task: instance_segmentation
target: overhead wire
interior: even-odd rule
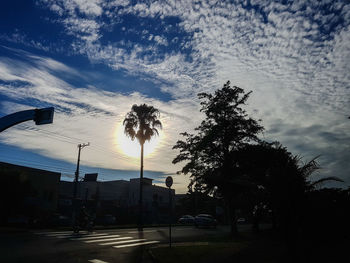
[[[18,126],[23,129],[29,131],[35,131],[40,133],[44,136],[52,139],[67,143],[74,145],[78,144],[77,142],[81,141],[81,139],[76,138],[64,135],[58,132],[53,132],[24,124],[19,124]],[[69,174],[72,172],[70,169],[56,166],[39,163],[31,160],[22,159],[17,157],[15,158],[9,158],[9,156],[0,156],[1,159],[6,159],[10,161],[15,161],[25,165],[32,164],[38,167],[45,169],[49,169],[57,171],[64,172],[66,175],[74,177],[74,175]],[[111,155],[115,158],[125,161],[130,161],[130,158],[121,156],[117,153],[113,151],[107,150],[104,147],[97,144],[93,144],[89,146],[94,149],[103,153]],[[80,168],[80,171],[84,173],[91,172],[84,169]],[[83,177],[78,177],[81,179]]]
[[[35,166],[34,168],[43,169],[49,169],[53,171],[58,171],[62,173],[63,172],[66,174],[71,175],[74,170],[67,167],[58,166],[50,164],[44,164],[31,160],[29,160],[17,157],[12,157],[4,156],[0,155],[0,159],[3,161],[7,161],[14,162],[18,163],[18,165],[27,165],[29,164]],[[83,173],[90,172],[84,169],[80,169],[80,171],[85,172]]]
[[[40,129],[36,127],[31,127],[24,124],[20,125],[25,129],[27,130],[36,131],[43,133],[47,135],[47,137],[51,137],[53,139],[57,138],[55,139],[62,141],[72,144],[79,144],[77,143],[83,140],[84,141],[90,141],[88,140],[80,139],[64,135],[56,131],[54,132],[49,131]],[[95,143],[91,143],[89,147],[101,152],[109,154],[113,156],[118,159],[125,161],[130,161],[130,158],[122,156],[118,153],[114,151],[106,149],[104,146],[101,146]]]

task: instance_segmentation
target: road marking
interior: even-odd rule
[[[130,239],[133,237],[121,237],[117,238],[110,238],[99,240],[93,240],[83,241],[86,243],[92,243],[101,242],[112,241],[119,240]]]
[[[108,263],[108,262],[97,259],[91,259],[93,260],[89,260],[89,262],[94,263]]]
[[[98,245],[104,245],[102,246],[109,245],[116,245],[126,243],[130,243],[135,242],[144,241],[147,239],[131,239],[133,240],[128,240],[113,242],[102,243]]]
[[[45,234],[45,236],[50,236],[48,237],[57,236],[71,236],[75,234],[72,232],[70,233],[66,233],[60,234],[56,233],[58,234]]]
[[[56,232],[34,232],[34,234],[60,234],[69,233],[73,233],[73,231],[58,231]]]
[[[94,237],[102,236],[103,235],[108,235],[104,233],[95,234],[91,234],[87,233],[88,234],[73,233],[75,234],[63,236],[59,235],[55,237],[60,238],[71,238],[72,240],[75,239],[79,239],[89,237],[93,238]]]
[[[131,231],[127,233],[145,233],[156,232],[159,230],[146,230],[144,231]]]
[[[72,240],[85,240],[101,238],[111,237],[113,235],[109,235],[105,233],[101,233],[99,234],[88,235],[80,236],[73,236],[73,237],[69,239]],[[118,236],[120,235],[115,235]]]
[[[122,248],[126,247],[139,246],[143,245],[150,244],[160,243],[160,241],[145,241],[147,242],[142,242],[130,244],[123,245],[113,246],[115,248]]]

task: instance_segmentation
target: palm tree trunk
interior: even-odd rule
[[[141,160],[140,175],[140,179],[139,196],[139,230],[142,231],[143,229],[143,193],[143,162],[144,148],[144,144],[141,144]]]

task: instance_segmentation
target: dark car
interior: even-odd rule
[[[72,219],[69,217],[64,215],[58,214],[53,214],[48,218],[47,222],[49,226],[70,226],[72,223]]]
[[[212,216],[208,214],[200,214],[195,217],[195,226],[199,228],[200,227],[214,227],[214,229],[217,225],[217,222],[215,218]]]
[[[193,216],[189,215],[186,215],[182,216],[181,219],[180,217],[178,221],[180,224],[184,224],[193,225],[195,222],[195,220]]]
[[[241,217],[242,218],[238,218],[237,221],[238,224],[242,224],[246,223],[246,219]]]
[[[28,226],[30,221],[30,220],[27,216],[21,215],[17,215],[15,216],[10,217],[7,219],[7,223],[8,225],[19,226]]]

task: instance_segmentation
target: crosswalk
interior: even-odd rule
[[[100,246],[111,246],[114,248],[121,249],[119,248],[133,247],[146,245],[159,243],[161,241],[155,240],[150,240],[143,238],[136,238],[127,235],[125,236],[119,233],[118,234],[110,233],[101,233],[82,231],[77,234],[70,231],[49,231],[47,232],[34,232],[34,234],[52,238],[56,238],[63,239],[71,241],[76,241],[83,242],[87,244],[96,244]]]

